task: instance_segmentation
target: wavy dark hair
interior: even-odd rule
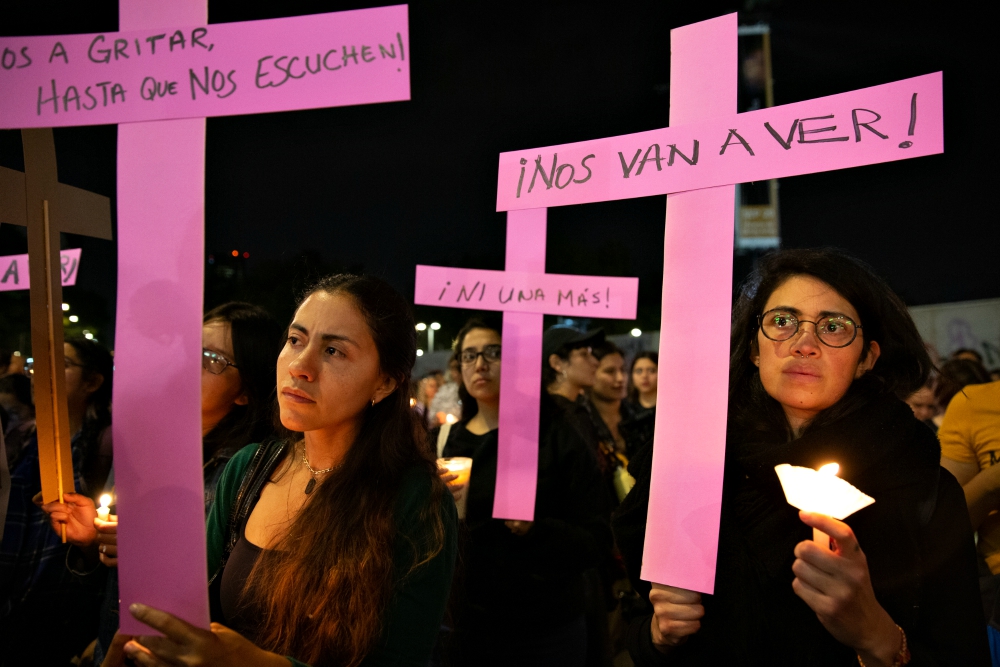
[[[841,400],[815,417],[806,428],[814,428],[834,421],[853,411],[876,396],[894,394],[903,398],[923,386],[933,366],[925,347],[904,303],[868,264],[840,250],[834,249],[790,249],[777,251],[762,257],[741,288],[734,308],[732,321],[729,394],[729,429],[740,429],[743,439],[755,432],[781,438],[791,437],[791,431],[780,404],[765,391],[752,358],[757,352],[758,315],[762,314],[767,300],[778,287],[794,276],[811,276],[831,286],[856,309],[862,328],[859,334],[865,344],[862,359],[869,353],[871,341],[879,342],[880,355],[874,367],[854,382]]]
[[[468,319],[456,336],[452,344],[453,358],[458,359],[461,368],[460,356],[465,338],[473,329],[483,329],[493,331],[502,337],[501,327],[498,323],[488,322],[482,318],[477,317]],[[462,408],[461,421],[466,422],[474,417],[478,412],[478,403],[469,393],[464,384],[464,378],[460,377],[458,390],[458,394]]]
[[[203,323],[224,322],[230,326],[233,351],[233,361],[240,378],[241,388],[248,398],[247,405],[233,405],[229,413],[203,438],[204,457],[207,461],[215,455],[256,442],[262,442],[274,429],[275,391],[276,383],[275,366],[282,342],[282,331],[276,320],[264,308],[244,302],[229,302],[212,309],[203,317]]]
[[[264,609],[258,641],[263,647],[315,665],[358,666],[376,643],[383,629],[384,613],[394,592],[393,554],[398,532],[393,509],[404,473],[416,466],[422,470],[431,489],[429,502],[422,511],[421,520],[427,528],[426,538],[412,545],[413,560],[409,573],[442,551],[446,534],[440,511],[444,487],[409,404],[408,386],[416,356],[416,331],[408,303],[384,281],[370,276],[342,274],[325,277],[304,293],[302,300],[315,292],[348,295],[364,317],[378,353],[380,370],[396,381],[396,389],[382,401],[364,410],[358,435],[339,468],[316,487],[280,543],[260,554],[243,591],[253,608]]]
[[[658,369],[658,352],[654,351],[640,351],[632,361],[628,375],[628,398],[634,403],[638,404],[639,400],[639,393],[634,384],[633,377],[633,372],[636,362],[642,359],[649,359]]]
[[[81,441],[84,447],[81,465],[81,473],[87,485],[87,493],[93,495],[103,487],[111,466],[111,451],[101,453],[104,430],[110,426],[112,421],[111,410],[113,379],[113,359],[109,351],[97,342],[83,337],[70,337],[64,341],[73,347],[80,362],[84,381],[89,381],[99,375],[102,379],[100,386],[89,396],[81,434]]]
[[[935,399],[941,409],[945,410],[953,397],[969,385],[987,383],[991,381],[989,373],[981,363],[967,359],[953,359],[941,365],[934,388]]]

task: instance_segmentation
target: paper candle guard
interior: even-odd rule
[[[874,499],[859,490],[848,482],[833,474],[825,473],[810,468],[782,464],[775,467],[788,503],[801,510],[825,515],[842,520],[861,509],[874,503]]]

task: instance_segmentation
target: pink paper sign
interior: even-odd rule
[[[471,308],[483,310],[538,313],[580,317],[635,319],[638,288],[638,278],[566,275],[509,271],[494,271],[418,265],[416,269],[415,304]]]
[[[493,516],[498,519],[533,520],[536,495],[540,416],[543,322],[543,314],[622,319],[635,319],[638,278],[544,274],[546,240],[547,208],[508,212],[507,218],[506,255],[505,271],[495,271],[418,265],[416,271],[415,304],[504,311],[502,331],[503,359],[498,430],[498,457]]]
[[[5,100],[0,107],[0,128],[71,126],[256,113],[406,100],[410,97],[407,5],[238,23],[207,24],[195,22],[95,34],[0,38],[0,85]]]
[[[30,288],[30,278],[28,268],[28,254],[0,257],[0,291],[26,290]],[[61,250],[61,281],[63,286],[75,286],[82,248]]]
[[[833,170],[935,154],[943,152],[942,76],[940,72],[855,91],[741,114],[728,110],[703,110],[677,126],[621,136],[501,154],[499,160],[497,211],[586,203],[647,196]]]

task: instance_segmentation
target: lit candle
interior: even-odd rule
[[[468,457],[450,457],[448,458],[439,458],[437,462],[439,466],[445,468],[449,473],[457,475],[457,479],[453,480],[450,484],[457,485],[465,485],[464,493],[460,499],[456,502],[456,508],[460,519],[465,518],[466,508],[466,503],[469,491],[469,484],[471,476],[472,459]]]
[[[838,463],[829,463],[817,470],[785,464],[777,465],[775,469],[789,504],[804,511],[826,515],[841,520],[876,501],[846,481],[838,477],[839,467]],[[815,527],[813,531],[813,541],[829,550],[830,537]]]
[[[109,521],[110,511],[110,505],[112,501],[112,498],[110,494],[103,494],[100,498],[100,506],[97,510],[98,518],[102,521],[106,522]]]

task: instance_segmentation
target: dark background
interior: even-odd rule
[[[503,269],[505,216],[494,212],[497,154],[506,151],[666,127],[669,109],[669,29],[736,10],[743,25],[764,21],[771,25],[775,104],[788,103],[944,70],[946,152],[942,155],[780,180],[782,243],[787,247],[838,245],[871,262],[910,305],[1000,297],[1000,232],[996,211],[992,91],[998,73],[989,22],[958,6],[846,2],[747,2],[563,3],[418,2],[410,5],[411,102],[208,119],[206,182],[206,308],[237,297],[259,302],[283,320],[291,315],[295,293],[313,276],[342,268],[380,273],[405,294],[412,295],[415,263]],[[548,272],[639,276],[639,322],[600,322],[614,332],[658,328],[665,197],[549,209]],[[87,328],[113,347],[116,251],[113,242],[68,236],[62,246],[84,248],[77,286],[64,289],[64,299],[81,320],[68,334]],[[55,129],[60,180],[115,198],[116,126]],[[20,35],[117,31],[117,2],[35,1],[0,20],[0,35]],[[351,9],[387,3],[282,1],[263,8],[257,3],[210,0],[209,21],[219,23]],[[0,346],[28,349],[27,292],[0,292]],[[417,319],[440,321],[439,348],[457,331],[468,311],[416,307]],[[0,130],[0,165],[23,170],[19,132]],[[24,229],[0,224],[0,256],[27,252]],[[754,254],[736,255],[734,285],[752,268]]]

